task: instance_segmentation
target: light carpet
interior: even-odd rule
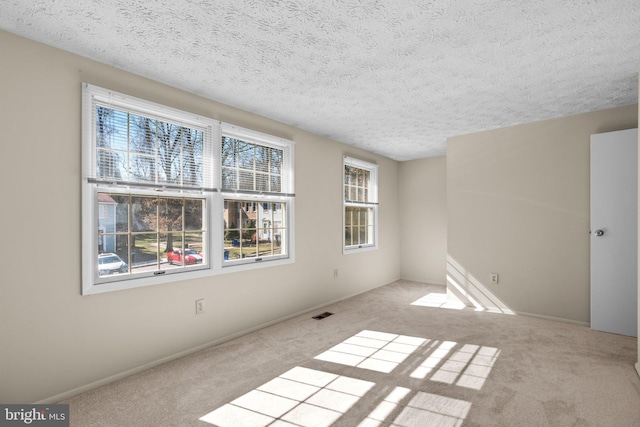
[[[405,281],[400,281],[269,327],[82,394],[60,403],[70,403],[71,426],[233,426],[395,426],[412,427],[435,426],[640,426],[640,379],[634,369],[637,342],[635,338],[593,331],[586,327],[529,317],[488,313],[458,307],[440,308],[444,287]],[[320,321],[311,317],[324,312],[334,313]]]

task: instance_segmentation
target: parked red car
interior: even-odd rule
[[[192,249],[185,249],[184,258],[184,265],[192,265],[204,262],[201,254],[196,251]],[[176,264],[183,265],[183,258],[182,249],[175,249],[175,250],[167,254],[167,260],[169,264]]]

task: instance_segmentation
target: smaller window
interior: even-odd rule
[[[378,208],[377,197],[377,165],[348,157],[344,157],[343,201],[344,252],[353,251],[363,249],[377,248],[377,212]]]
[[[280,259],[292,258],[292,222],[294,207],[294,191],[292,178],[293,166],[293,147],[291,142],[227,125],[222,128],[221,150],[222,156],[222,193],[224,200],[224,224],[223,267],[227,266]]]

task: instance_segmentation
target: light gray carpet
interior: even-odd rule
[[[636,360],[636,338],[592,331],[585,327],[528,317],[411,305],[427,295],[445,292],[443,287],[401,281],[329,306],[77,396],[62,403],[70,404],[72,426],[222,426],[263,425],[286,426],[490,426],[640,426],[640,380],[633,367]],[[335,314],[320,321],[310,318],[326,310]]]

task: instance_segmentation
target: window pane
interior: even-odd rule
[[[252,170],[254,169],[254,144],[249,143],[242,141],[237,141],[237,151],[238,165],[240,168]]]
[[[117,180],[124,180],[128,179],[127,166],[127,152],[118,152],[110,150],[101,149],[99,148],[96,153],[96,176],[99,178],[109,178]]]
[[[155,130],[156,126],[156,121],[151,119],[136,115],[130,113],[129,118],[130,152],[134,153],[140,153],[154,156],[156,152],[156,134]]]
[[[263,172],[269,172],[270,157],[270,153],[271,149],[267,147],[261,146],[255,146],[255,170]]]
[[[160,243],[160,268],[163,269],[179,267],[183,265],[182,253],[183,249],[182,233],[167,233],[165,234],[161,233],[159,237]]]
[[[271,184],[270,191],[273,192],[282,192],[282,187],[281,176],[277,175],[272,175],[270,178]]]
[[[131,154],[130,157],[130,170],[131,172],[130,179],[134,181],[148,182],[155,183],[156,181],[156,162],[155,157],[147,155]]]
[[[256,173],[256,188],[254,188],[258,191],[269,191],[269,176],[265,174],[260,173]]]
[[[224,136],[222,138],[222,157],[221,162],[223,166],[238,167],[236,154],[237,150],[237,141],[238,140]]]
[[[237,170],[224,167],[222,169],[222,187],[225,189],[238,189],[237,174]]]
[[[183,184],[191,185],[203,186],[202,170],[201,166],[203,163],[203,148],[204,140],[202,131],[198,131],[186,128],[183,128],[184,133],[183,150],[183,164],[182,168]]]
[[[159,198],[159,208],[158,206],[159,216],[158,227],[160,231],[181,231],[183,226],[182,222],[183,218],[183,206],[184,200],[176,198]]]
[[[248,171],[240,170],[239,173],[239,184],[238,189],[243,190],[254,190],[255,186],[254,185],[254,174],[252,171]]]
[[[96,146],[110,149],[128,151],[128,137],[127,114],[119,111],[97,105],[96,108]]]
[[[158,240],[158,234],[154,233],[146,233],[142,234],[132,234],[132,251],[131,256],[133,273],[144,271],[153,271],[157,270],[159,257],[158,254],[159,245]]]
[[[117,253],[104,253],[98,255],[98,268],[99,276],[103,276],[128,273],[129,271],[129,267],[126,261]]]
[[[205,210],[205,200],[199,199],[185,199],[184,213],[185,219],[184,225],[186,230],[204,230],[203,221]]]
[[[258,256],[262,257],[271,256],[273,255],[272,247],[272,243],[268,239],[264,239],[259,241],[257,250]]]
[[[143,231],[155,231],[158,229],[157,202],[157,198],[138,196],[132,196],[132,205],[131,209],[132,213],[132,231],[136,232]]]
[[[250,246],[242,246],[241,251],[241,258],[257,257],[256,256],[256,248],[255,244]]]

